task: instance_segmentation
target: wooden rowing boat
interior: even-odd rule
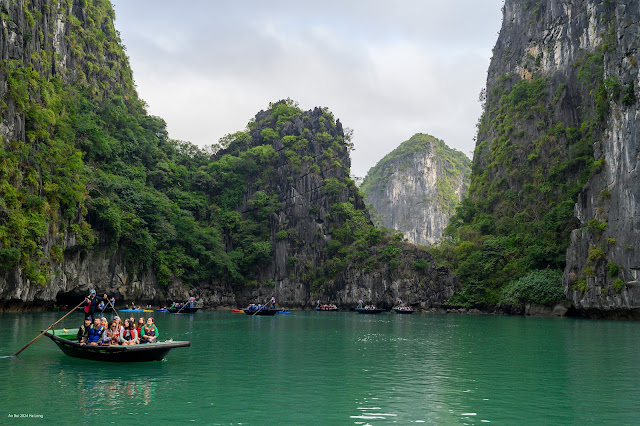
[[[263,308],[256,312],[256,309],[252,310],[247,308],[243,308],[244,313],[251,316],[273,316],[277,313],[283,311],[280,309],[269,309],[265,307],[263,307]]]
[[[364,308],[357,308],[355,309],[358,313],[363,314],[378,314],[386,311],[385,309],[375,308],[366,309]]]
[[[337,306],[333,305],[318,305],[320,306],[316,306],[315,310],[317,311],[334,312],[339,310],[339,308]]]
[[[169,308],[168,307],[167,312],[172,313],[193,313],[197,312],[200,308],[196,307],[185,307],[183,308]]]
[[[70,357],[109,362],[134,362],[157,361],[164,359],[170,350],[179,347],[190,347],[190,341],[169,341],[132,345],[110,346],[102,346],[80,345],[77,341],[77,328],[75,331],[51,330],[46,332],[44,335],[50,338],[64,353]]]

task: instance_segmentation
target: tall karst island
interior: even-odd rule
[[[530,1],[506,0],[503,9],[503,22],[488,73],[485,109],[480,121],[468,198],[463,201],[450,225],[456,231],[452,240],[453,249],[446,254],[465,287],[456,297],[458,303],[490,305],[518,293],[521,301],[546,297],[528,291],[545,289],[529,285],[549,271],[562,274],[563,292],[577,311],[588,315],[638,316],[640,305],[640,146],[640,86],[640,9],[637,2],[577,0],[562,1],[554,0]]]
[[[233,306],[274,298],[287,307],[310,307],[318,299],[348,307],[364,299],[390,308],[398,298],[424,308],[454,306],[524,312],[536,305],[561,306],[560,311],[595,316],[640,317],[640,139],[640,66],[640,10],[636,2],[581,0],[505,0],[503,21],[488,72],[484,110],[480,119],[468,190],[453,212],[454,199],[464,190],[464,173],[435,175],[435,191],[405,202],[419,205],[433,199],[445,202],[437,208],[453,213],[440,244],[428,248],[405,241],[404,234],[375,228],[358,189],[349,177],[351,141],[341,122],[325,107],[300,108],[293,100],[275,100],[252,118],[246,128],[210,144],[219,147],[211,151],[169,138],[163,118],[150,116],[135,90],[133,74],[113,22],[115,13],[109,0],[0,0],[0,310],[36,308],[76,301],[92,287],[123,300],[159,303],[194,296],[210,307]],[[380,196],[383,203],[401,193],[400,187],[418,188],[418,172],[395,181],[405,170],[436,171],[439,162],[428,158],[443,147],[426,135],[416,135],[402,146],[417,155],[408,162],[392,153],[380,173],[373,170],[365,185],[371,199]],[[446,220],[423,216],[414,240],[428,227],[441,230]],[[398,225],[418,215],[406,209],[391,212]]]
[[[391,307],[398,297],[423,308],[440,307],[461,285],[422,248],[406,243],[401,236],[374,228],[357,188],[349,176],[351,143],[341,124],[326,107],[303,110],[292,100],[276,101],[251,119],[245,129],[221,139],[217,150],[203,150],[191,144],[170,139],[163,119],[149,115],[135,90],[133,74],[113,22],[115,13],[109,0],[57,1],[0,0],[0,310],[34,308],[78,302],[91,287],[114,296],[121,302],[163,303],[195,297],[209,307],[262,303],[273,295],[285,307],[309,307],[318,299],[348,307],[361,300]]]
[[[370,169],[360,188],[365,195],[365,202],[372,207],[374,220],[379,225],[401,231],[408,240],[418,244],[431,245],[440,242],[444,231],[457,205],[466,193],[471,170],[470,161],[463,153],[450,148],[441,140],[426,134],[416,134],[393,150]]]

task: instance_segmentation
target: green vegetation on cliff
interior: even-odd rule
[[[24,117],[25,138],[3,138],[0,149],[0,266],[5,274],[19,266],[29,281],[43,286],[51,275],[57,273],[65,254],[87,255],[98,244],[122,255],[131,272],[143,273],[152,269],[162,285],[178,280],[190,286],[220,279],[235,285],[256,282],[258,272],[273,261],[273,241],[289,239],[285,231],[272,238],[271,216],[282,207],[272,183],[278,162],[300,172],[319,174],[320,170],[345,169],[339,152],[348,151],[350,143],[331,113],[323,109],[312,126],[310,113],[304,113],[291,101],[277,102],[244,130],[223,138],[216,156],[187,143],[170,140],[163,120],[148,115],[133,86],[130,69],[112,24],[113,13],[109,1],[83,1],[81,17],[67,14],[64,7],[58,11],[69,20],[71,57],[69,67],[52,74],[50,58],[61,59],[49,50],[30,55],[31,45],[25,46],[25,61],[11,59],[0,64],[8,89],[2,100],[2,119]],[[380,240],[380,233],[373,228],[365,214],[346,202],[345,194],[355,194],[355,185],[347,176],[324,179],[324,191],[336,200],[327,218],[334,243],[318,262],[307,271],[307,281],[321,284],[344,267],[344,261],[352,258],[350,246],[364,238]],[[318,144],[322,151],[314,156],[308,148],[311,141]],[[47,36],[37,35],[39,43],[54,36],[50,32]],[[276,153],[273,143],[282,143],[284,149]],[[35,29],[39,22],[34,20],[33,33],[54,28]],[[296,119],[296,134],[289,131]]]
[[[6,282],[13,273],[31,284],[44,285],[61,272],[65,260],[73,261],[104,252],[124,261],[130,280],[157,280],[162,285],[179,282],[188,286],[231,286],[234,291],[253,286],[272,286],[287,275],[292,285],[317,293],[339,281],[350,270],[386,270],[390,275],[401,268],[424,278],[431,272],[432,258],[423,250],[408,250],[400,235],[374,228],[354,181],[349,178],[350,133],[325,107],[303,112],[291,99],[270,104],[268,110],[259,112],[244,130],[224,137],[215,147],[204,149],[169,138],[164,120],[147,114],[145,105],[137,96],[128,62],[113,25],[113,10],[107,0],[85,0],[78,2],[59,2],[34,14],[32,5],[3,7],[2,19],[13,24],[3,27],[4,42],[12,37],[23,37],[14,58],[0,62],[0,83],[6,79],[6,91],[1,92],[0,115],[0,277]],[[27,22],[29,27],[22,32],[17,22]],[[63,43],[56,43],[62,33],[67,34]]]
[[[444,173],[439,176],[436,191],[439,205],[445,210],[454,209],[458,202],[458,198],[452,189],[456,181],[460,180],[461,176],[467,176],[469,172],[470,161],[462,152],[449,148],[444,142],[430,135],[417,133],[408,140],[403,142],[395,149],[380,160],[368,172],[360,187],[361,191],[366,195],[377,189],[381,189],[396,168],[400,170],[416,155],[426,155],[435,148],[434,158],[442,164]]]
[[[110,2],[102,0],[81,2],[82,15],[69,14],[66,3],[48,13],[66,17],[70,30],[71,65],[52,74],[50,59],[61,59],[45,41],[53,38],[54,26],[37,28],[39,21],[32,22],[30,39],[49,48],[30,55],[32,44],[26,44],[23,61],[11,59],[0,63],[0,75],[8,81],[1,112],[4,121],[15,115],[24,117],[26,140],[3,138],[0,149],[0,272],[6,273],[19,265],[31,283],[44,285],[51,273],[56,273],[65,252],[71,250],[86,253],[97,244],[105,244],[122,253],[131,270],[142,272],[152,267],[161,283],[166,284],[175,279],[191,284],[221,277],[241,277],[270,256],[266,217],[276,203],[270,194],[255,193],[250,203],[255,207],[245,220],[239,220],[234,213],[246,191],[245,182],[267,177],[275,154],[269,146],[258,147],[211,162],[210,155],[190,144],[169,140],[163,120],[148,115],[134,88],[129,66],[112,23],[113,13]],[[233,240],[244,250],[226,253],[222,234],[233,228]],[[278,125],[290,111],[273,116]],[[9,10],[2,17],[9,20]],[[20,13],[30,13],[25,7]]]
[[[501,290],[503,286],[528,276],[534,271],[547,269],[560,270],[564,268],[570,232],[579,225],[573,214],[578,192],[603,163],[594,159],[594,150],[608,113],[608,102],[614,95],[614,88],[606,86],[602,76],[602,54],[584,56],[575,66],[578,80],[587,95],[582,98],[580,105],[562,105],[580,111],[580,122],[573,125],[553,113],[558,102],[568,102],[572,99],[565,84],[535,74],[530,80],[511,75],[504,75],[491,87],[485,112],[480,121],[469,194],[458,207],[447,230],[448,240],[433,252],[459,275],[464,287],[449,303],[465,305],[488,305],[513,302]]]

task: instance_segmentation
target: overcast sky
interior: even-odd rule
[[[139,94],[147,102],[149,113],[166,119],[170,137],[203,146],[215,143],[225,134],[243,130],[256,113],[281,99],[292,98],[305,111],[316,106],[327,107],[347,127],[353,129],[355,150],[352,154],[352,174],[361,177],[386,154],[416,133],[429,133],[471,157],[474,147],[475,126],[481,111],[478,96],[485,83],[491,52],[500,29],[502,0],[328,0],[311,2],[287,0],[191,0],[183,2],[172,0],[112,0],[116,14],[116,25],[129,56]]]

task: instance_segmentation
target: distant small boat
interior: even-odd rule
[[[292,313],[288,311],[287,311],[279,311],[275,313],[278,315],[288,315]]]
[[[363,314],[378,314],[387,311],[384,309],[378,308],[372,307],[374,308],[357,308],[355,309],[358,313]]]
[[[159,308],[161,309],[157,309],[154,311],[159,312],[168,312],[168,309],[166,308]]]
[[[147,312],[143,309],[120,309],[119,312]],[[148,311],[151,312],[153,311]]]
[[[232,309],[232,313],[242,313],[245,312],[241,309]]]
[[[193,313],[197,312],[200,308],[196,307],[185,307],[183,308],[169,308],[168,307],[167,312],[172,313]]]
[[[264,307],[258,311],[255,309],[252,310],[247,308],[243,308],[242,311],[246,314],[250,316],[273,316],[277,313],[283,311],[279,309],[269,309],[265,307]]]
[[[53,330],[45,332],[45,336],[49,337],[65,354],[71,357],[100,361],[113,362],[134,362],[157,361],[163,360],[171,349],[190,346],[190,341],[170,341],[132,345],[110,346],[103,346],[81,345],[76,341],[77,330],[74,332],[69,331],[60,333],[60,331]]]
[[[320,311],[337,311],[340,309],[335,305],[318,305],[320,306],[316,306],[315,310]]]
[[[412,307],[408,306],[398,306],[393,309],[395,313],[400,314],[412,314],[414,313],[414,309]]]

